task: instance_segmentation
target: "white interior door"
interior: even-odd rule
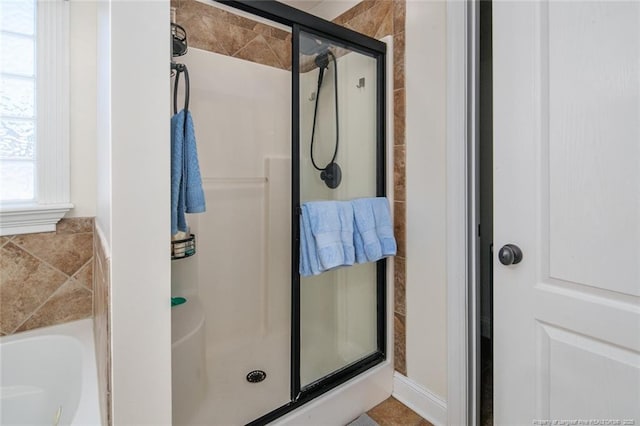
[[[539,2],[493,1],[494,109],[494,225],[494,417],[496,425],[545,424],[542,420],[583,420],[590,424],[640,424],[640,1]],[[524,257],[519,264],[504,266],[498,259],[498,250],[509,242],[521,247]],[[601,420],[617,420],[621,423],[596,423]]]

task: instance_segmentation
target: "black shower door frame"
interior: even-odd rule
[[[300,83],[299,42],[301,32],[307,33],[327,39],[338,44],[348,46],[350,50],[375,58],[376,66],[376,196],[382,197],[386,196],[386,49],[385,43],[273,0],[215,0],[221,3],[291,27],[292,31],[292,153],[291,270],[292,299],[291,308],[291,401],[253,421],[249,425],[263,425],[269,423],[379,364],[386,359],[387,349],[386,302],[386,258],[377,262],[376,294],[377,350],[368,356],[331,373],[308,386],[301,387],[300,372],[301,367],[300,346],[301,336],[299,255],[300,235],[299,219],[300,211]]]

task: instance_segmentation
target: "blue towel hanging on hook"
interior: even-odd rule
[[[172,136],[171,181],[171,229],[172,235],[179,231],[187,232],[185,213],[200,213],[206,211],[206,205],[199,166],[193,121],[191,113],[182,109],[178,114],[174,115],[171,120]]]
[[[206,205],[199,166],[194,126],[192,116],[188,109],[189,97],[189,79],[187,67],[182,64],[173,64],[173,68],[177,71],[174,88],[174,115],[171,120],[171,230],[172,236],[179,231],[186,232],[188,228],[186,221],[185,213],[200,213],[206,211]],[[182,72],[185,77],[185,102],[183,111],[177,112],[177,100],[179,77]]]

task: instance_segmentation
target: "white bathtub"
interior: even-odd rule
[[[92,318],[44,328],[0,338],[0,425],[100,425],[100,418]]]

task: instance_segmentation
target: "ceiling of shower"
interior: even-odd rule
[[[287,4],[300,10],[308,12],[321,3],[326,0],[279,0],[283,3]]]
[[[327,20],[332,20],[357,4],[360,0],[278,0],[281,2],[293,7]]]

